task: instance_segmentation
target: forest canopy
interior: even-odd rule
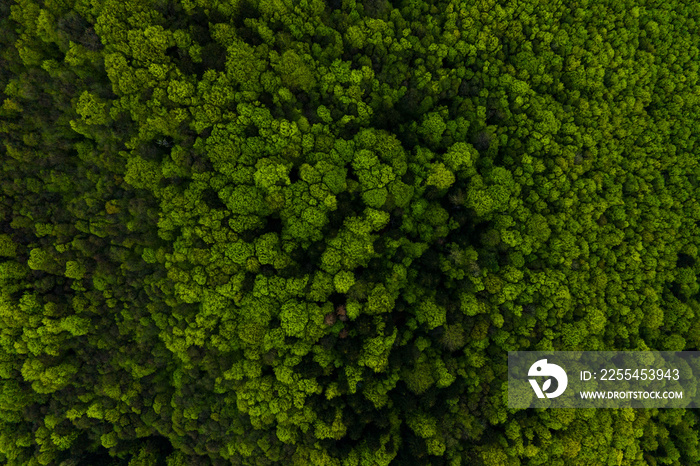
[[[700,463],[698,413],[683,409],[513,410],[506,405],[508,350],[698,350],[700,346],[700,170],[697,145],[700,8],[685,1],[305,0],[15,0],[0,3],[0,461],[10,465],[488,465],[687,465]]]

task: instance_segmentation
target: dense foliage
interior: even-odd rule
[[[506,405],[506,355],[510,350],[697,350],[700,346],[699,264],[700,170],[697,145],[700,8],[691,1],[573,0],[567,3],[538,1],[304,0],[16,0],[0,3],[0,459],[8,464],[241,465],[688,465],[700,462],[698,414],[690,410],[509,410]]]

